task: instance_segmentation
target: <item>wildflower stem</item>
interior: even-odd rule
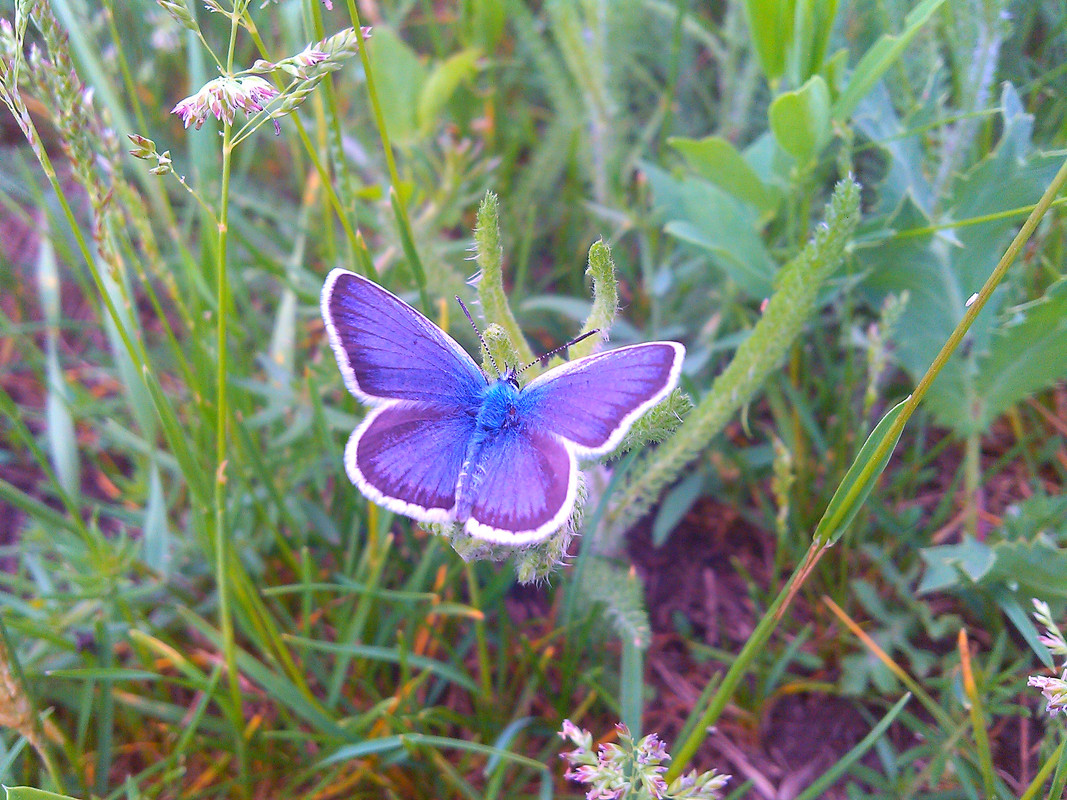
[[[361,248],[358,231],[353,228],[350,216],[336,190],[329,170],[318,155],[318,151],[299,116],[294,114],[292,118],[297,134],[311,163],[321,180],[321,185],[353,251],[358,253]],[[269,50],[256,29],[252,29],[250,34],[258,50],[265,58],[269,56]],[[377,281],[378,276],[373,264],[369,261],[360,263],[364,265],[363,274]]]
[[[382,143],[391,183],[396,196],[393,205],[401,232],[402,241],[406,244],[414,241],[409,217],[406,206],[406,198],[403,192],[390,140],[378,97],[375,82],[366,47],[366,41],[355,0],[346,0],[353,26],[359,37],[359,54],[364,71],[368,94],[376,123]],[[432,315],[432,310],[426,287],[426,278],[416,253],[409,252],[409,248],[405,246],[406,255],[413,260],[410,266],[415,276],[423,312],[427,315]]]
[[[857,476],[843,502],[842,507],[851,507],[894,447],[906,422],[922,399],[931,384],[961,341],[1054,200],[1067,181],[1067,159],[1054,178],[966,312],[882,439]],[[827,542],[833,541],[836,530],[830,529],[825,539],[813,542],[804,560],[789,579],[765,613],[704,710],[694,709],[691,718],[697,720],[694,724],[686,723],[691,732],[676,753],[666,776],[668,782],[679,776],[706,736],[706,729],[717,721],[733,692],[776,626],[786,607],[828,547]]]
[[[1030,237],[1060,191],[1067,182],[1067,161],[1066,159],[1025,222],[976,296],[936,357],[904,404],[902,410],[859,473],[843,501],[842,506],[847,508],[851,506],[895,445],[906,423],[977,317]]]
[[[480,686],[483,696],[483,700],[490,700],[494,697],[491,679],[492,673],[484,613],[475,619],[475,629],[477,653],[479,668]],[[481,595],[473,565],[467,561],[464,565],[466,579],[472,607],[482,612]]]
[[[216,577],[219,609],[219,623],[229,688],[236,755],[244,794],[248,793],[248,771],[243,729],[242,698],[236,661],[234,634],[229,592],[229,546],[226,523],[225,504],[228,406],[227,401],[227,324],[229,304],[228,272],[226,268],[228,233],[228,200],[233,151],[232,124],[223,122],[222,160],[218,223],[218,239],[216,273],[217,353],[216,388],[216,451],[214,504]],[[232,72],[238,24],[235,16],[232,21],[227,59],[227,73]]]

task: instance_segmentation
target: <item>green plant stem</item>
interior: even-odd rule
[[[364,72],[368,94],[376,124],[382,143],[388,171],[397,199],[394,204],[403,239],[414,241],[410,220],[407,210],[407,198],[403,192],[391,144],[377,92],[373,71],[370,64],[357,6],[355,0],[348,0],[347,5],[354,28],[360,39],[359,53]],[[427,291],[425,276],[417,262],[410,265],[415,275],[424,314],[431,315],[432,311]]]
[[[621,642],[621,656],[620,675],[621,697],[621,720],[628,726],[635,740],[640,739],[642,735],[643,675],[644,660],[642,648],[630,638],[622,637]]]
[[[673,753],[673,759],[664,779],[669,783],[680,775],[706,737],[708,728],[718,719],[742,678],[776,627],[782,613],[793,595],[794,585],[799,587],[799,583],[807,573],[807,569],[821,548],[813,543],[804,562],[795,570],[766,611],[728,671],[703,712],[697,714],[698,708],[694,709],[684,726],[690,733]]]
[[[248,773],[239,677],[237,666],[229,588],[229,545],[227,534],[225,507],[228,408],[227,403],[227,325],[229,305],[228,273],[226,268],[228,233],[228,203],[233,149],[231,124],[224,124],[223,129],[221,181],[219,207],[216,276],[216,342],[217,356],[216,385],[216,443],[214,507],[214,542],[219,623],[226,667],[235,737],[235,749],[244,795],[248,794]],[[226,70],[232,72],[238,25],[236,17],[232,20]]]
[[[493,697],[491,664],[489,655],[488,640],[484,613],[474,621],[480,682],[479,683],[484,701],[491,702]],[[481,594],[473,564],[465,561],[464,568],[471,606],[482,613]]]
[[[842,507],[848,508],[858,500],[860,494],[895,445],[905,424],[990,297],[1067,180],[1067,161],[1065,161],[968,309],[882,439],[863,467],[842,503]],[[739,682],[769,637],[792,597],[828,547],[824,542],[834,540],[834,531],[829,531],[826,539],[812,544],[804,561],[794,572],[765,613],[703,712],[695,708],[691,717],[696,716],[697,722],[690,727],[690,734],[674,754],[674,760],[664,778],[669,782],[680,775],[706,736],[706,729],[718,719]]]
[[[1067,160],[1065,160],[1048,187],[988,278],[932,363],[904,404],[903,409],[858,475],[856,481],[845,496],[843,506],[850,507],[881,463],[889,454],[896,443],[906,423],[927,392],[930,386],[954,352],[1024,246],[1064,185],[1067,181]]]
[[[968,535],[975,539],[978,535],[979,507],[979,498],[981,475],[980,455],[981,451],[981,437],[980,433],[973,431],[968,433],[965,442],[964,465],[964,529]]]

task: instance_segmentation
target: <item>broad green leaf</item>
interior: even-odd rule
[[[773,192],[760,178],[731,143],[722,137],[712,136],[701,139],[671,137],[667,143],[682,155],[690,168],[700,177],[711,182],[740,200],[763,212],[771,211],[777,202]]]
[[[752,297],[761,298],[770,296],[778,266],[767,252],[759,233],[759,218],[753,208],[740,202],[709,182],[696,179],[678,180],[656,166],[646,164],[643,168],[652,188],[657,212],[666,222],[665,231],[710,253],[716,265]]]
[[[988,588],[1009,587],[1012,594],[1022,598],[1036,597],[1047,600],[1067,600],[1067,583],[1062,576],[1067,575],[1067,496],[1049,497],[1036,495],[1009,509],[1001,528],[990,535],[1000,540],[991,544],[968,539],[961,544],[924,548],[920,554],[926,565],[926,572],[919,588],[920,592],[966,589],[976,585]],[[1004,598],[997,600],[1003,607]]]
[[[1025,597],[1037,597],[1048,600],[1067,601],[1067,581],[1063,580],[1067,572],[1067,547],[1058,546],[1042,536],[1029,540],[999,542],[994,548],[996,560],[986,579],[1009,586]]]
[[[989,573],[997,559],[993,547],[967,536],[962,543],[920,549],[920,555],[925,564],[923,578],[918,588],[920,594],[937,591],[942,591],[959,586],[961,577],[965,577],[976,583]]]
[[[475,75],[479,68],[478,61],[482,52],[476,48],[469,48],[453,55],[435,67],[425,82],[419,95],[416,119],[420,134],[425,136],[431,133],[435,125],[439,114],[461,83]]]
[[[1016,402],[1056,382],[1067,375],[1067,281],[1062,280],[1050,288],[1044,298],[1016,311],[1008,325],[992,337],[987,355],[977,361],[981,377],[975,399],[978,406],[963,418],[968,426],[960,432],[981,432]]]
[[[745,7],[752,43],[764,73],[772,83],[781,77],[785,71],[787,54],[792,42],[796,0],[746,0]]]
[[[925,0],[909,12],[904,21],[904,30],[899,34],[884,34],[864,55],[856,66],[848,83],[834,105],[832,115],[834,120],[841,121],[847,120],[858,104],[871,90],[887,71],[900,57],[915,36],[944,0]]]
[[[893,215],[906,202],[912,203],[926,216],[933,214],[936,203],[943,198],[936,197],[927,173],[928,165],[922,137],[909,131],[898,115],[888,90],[881,82],[860,102],[851,120],[856,129],[873,142],[877,142],[886,153],[887,171],[881,182],[872,210],[872,215]],[[884,220],[874,220],[880,230],[887,228]]]
[[[415,137],[417,129],[416,114],[421,90],[427,79],[427,69],[416,53],[389,28],[378,26],[374,29],[373,44],[367,51],[387,133],[393,141],[403,144],[410,143]]]
[[[779,95],[771,104],[769,111],[770,128],[782,149],[803,163],[818,155],[830,138],[830,97],[829,90],[823,78],[817,75],[809,79],[800,89]]]
[[[860,483],[861,473],[882,441],[888,436],[890,429],[903,410],[906,400],[893,407],[880,421],[863,445],[829,503],[816,529],[814,540],[827,546],[835,543],[843,534],[872,490],[878,478],[884,470],[899,438],[899,432],[893,440],[892,445],[870,473],[864,482]]]
[[[1021,110],[1009,85],[1002,96],[1003,130],[996,150],[964,174],[939,201],[948,208],[941,218],[959,224],[946,231],[912,202],[909,192],[896,212],[882,224],[896,231],[893,237],[857,251],[859,261],[870,273],[863,286],[871,304],[880,305],[888,294],[910,293],[898,329],[909,333],[894,342],[895,357],[915,379],[924,373],[966,310],[968,298],[982,286],[1023,217],[1005,213],[1024,208],[1037,201],[1061,163],[1061,159],[1032,153],[1030,138],[1032,118]],[[1009,292],[1001,291],[994,294],[969,331],[963,347],[946,364],[925,399],[940,423],[962,434],[982,430],[991,408],[994,412],[1061,373],[1053,359],[1041,359],[1009,371],[998,384],[997,376],[1014,355],[1026,352],[1019,338],[1000,339],[997,331],[1005,322],[999,314]],[[1060,337],[1050,315],[1041,320],[1041,306],[1031,307],[1039,319],[1022,333],[1035,333],[1042,327],[1051,347]],[[993,388],[989,409],[981,402],[988,386]],[[1003,347],[1003,355],[993,359],[993,349]],[[1058,299],[1047,310],[1060,307]]]

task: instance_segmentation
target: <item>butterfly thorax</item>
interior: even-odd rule
[[[456,516],[459,521],[465,520],[470,514],[472,500],[484,475],[482,453],[487,443],[520,427],[522,423],[520,392],[517,382],[509,374],[487,386],[481,397],[475,420],[475,430],[467,446],[463,463],[457,483],[456,493],[457,507]]]
[[[517,426],[519,421],[519,399],[520,391],[515,381],[503,378],[489,385],[484,391],[476,418],[476,434],[490,435],[496,431]]]

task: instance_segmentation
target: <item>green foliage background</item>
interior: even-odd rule
[[[1024,678],[1049,656],[1028,619],[1031,596],[1065,608],[1063,378],[1067,369],[1064,227],[1056,193],[1064,156],[1063,4],[964,0],[728,3],[489,0],[242,4],[236,17],[184,3],[16,0],[0,6],[0,79],[7,108],[0,151],[0,405],[0,513],[7,520],[0,588],[6,718],[0,715],[0,781],[85,797],[280,796],[512,797],[572,792],[553,769],[564,716],[604,733],[620,718],[639,734],[643,714],[664,690],[645,663],[658,654],[630,530],[650,526],[658,547],[717,507],[729,506],[761,532],[774,556],[767,578],[745,576],[755,629],[741,655],[704,643],[676,617],[673,632],[691,658],[722,665],[676,734],[674,777],[720,718],[756,727],[796,688],[849,698],[873,732],[801,796],[839,789],[891,797],[1057,796],[1063,784],[1062,731],[1052,719],[1025,769],[1005,767],[997,737],[1039,705]],[[342,443],[364,412],[344,391],[323,336],[317,301],[324,274],[337,265],[377,277],[476,351],[474,336],[448,299],[473,300],[500,349],[527,361],[591,327],[610,327],[612,343],[676,338],[689,348],[681,391],[625,443],[643,450],[589,472],[582,534],[526,619],[514,612],[512,569],[458,558],[447,542],[369,504],[342,477]],[[360,23],[374,28],[366,48],[341,51],[274,132],[262,115],[237,146],[214,120],[184,132],[171,108],[221,72],[279,60]],[[1019,260],[993,290],[901,436],[904,406],[1043,193],[1051,204]],[[563,555],[518,556],[519,578],[545,577]],[[146,136],[163,174],[128,154],[127,134]],[[965,660],[952,637],[963,627],[974,640]],[[507,555],[456,542],[466,557]],[[924,708],[896,705],[906,687]],[[844,625],[859,619],[868,643]]]

